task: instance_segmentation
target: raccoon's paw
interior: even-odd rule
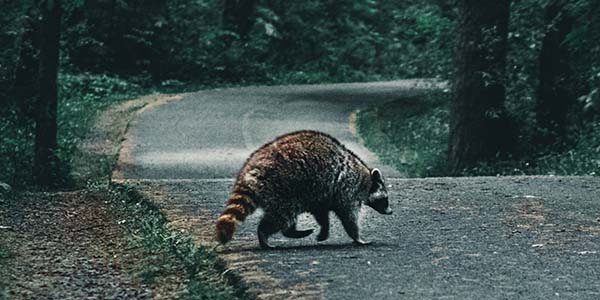
[[[320,232],[318,235],[316,240],[319,242],[327,240],[329,236],[329,233],[327,232]]]
[[[361,239],[356,239],[358,240],[354,240],[353,244],[359,246],[364,246],[372,244],[372,242],[370,241],[365,241]]]
[[[259,244],[261,249],[266,250],[270,249],[274,249],[276,247],[271,246],[268,242],[268,238],[261,232],[259,230],[258,236]]]
[[[259,244],[261,249],[264,250],[271,250],[277,248],[265,242],[260,242]]]

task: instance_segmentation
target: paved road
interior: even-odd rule
[[[406,80],[402,81],[355,84],[308,85],[239,88],[203,91],[191,94],[178,101],[163,105],[144,113],[130,131],[132,142],[130,161],[123,171],[123,178],[163,179],[188,178],[233,178],[249,154],[263,144],[282,134],[301,129],[314,129],[328,133],[339,139],[372,166],[382,168],[387,177],[395,177],[399,175],[396,171],[380,164],[374,155],[361,145],[351,131],[350,114],[359,108],[396,99],[421,92],[428,85],[421,81]]]
[[[382,216],[367,208],[362,212],[362,231],[365,238],[375,243],[369,247],[353,247],[336,219],[332,218],[332,236],[327,242],[317,244],[312,236],[301,240],[290,240],[277,235],[271,241],[281,249],[265,252],[258,248],[255,231],[259,216],[255,215],[245,222],[229,245],[220,251],[231,267],[244,275],[250,286],[264,298],[388,299],[441,298],[459,299],[508,298],[600,299],[600,178],[572,177],[482,177],[484,178],[389,179],[391,205],[395,212],[393,216]],[[418,92],[409,88],[414,83],[401,81],[384,83],[230,89],[198,92],[145,113],[132,127],[122,154],[122,176],[150,194],[171,218],[174,227],[191,231],[201,241],[210,239],[214,220],[223,208],[235,174],[248,154],[262,143],[284,132],[307,128],[325,131],[341,139],[373,166],[383,167],[390,178],[399,175],[378,163],[375,157],[359,144],[349,128],[348,116],[354,109]],[[304,215],[299,226],[307,228],[317,227],[312,217]]]

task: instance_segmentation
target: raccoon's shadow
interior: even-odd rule
[[[374,242],[368,245],[356,245],[350,242],[351,243],[337,244],[321,244],[307,245],[275,246],[271,249],[262,249],[258,247],[245,248],[239,248],[235,249],[231,248],[225,249],[216,252],[223,254],[227,254],[249,252],[268,252],[307,251],[321,250],[325,251],[340,250],[361,250],[377,248],[383,248],[391,246],[381,242]]]

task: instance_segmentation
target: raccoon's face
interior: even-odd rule
[[[382,214],[392,214],[392,211],[389,206],[388,195],[385,185],[383,177],[379,169],[375,168],[371,171],[371,187],[369,191],[369,195],[366,203],[365,204],[376,210],[378,212]]]

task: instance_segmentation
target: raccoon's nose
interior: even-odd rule
[[[385,209],[385,214],[390,215],[394,212],[388,207]]]

